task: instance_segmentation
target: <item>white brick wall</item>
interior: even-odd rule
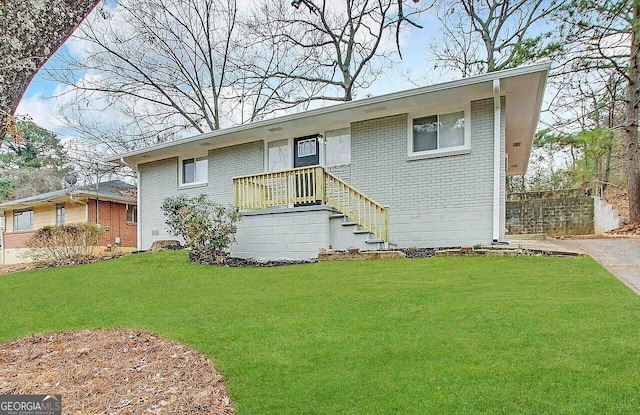
[[[390,207],[390,239],[401,247],[433,247],[467,245],[492,242],[493,178],[493,99],[488,99],[471,103],[471,151],[467,154],[417,160],[409,160],[407,153],[407,114],[353,123],[351,127],[351,165],[330,169],[336,174],[373,199]],[[207,185],[186,189],[178,189],[178,158],[173,158],[140,165],[141,202],[140,207],[142,249],[148,248],[154,240],[175,238],[167,233],[160,206],[164,198],[183,192],[190,195],[207,193],[220,203],[233,203],[233,177],[264,172],[264,147],[262,141],[209,151],[209,181]],[[300,254],[292,254],[288,257],[305,257],[310,252],[329,245],[329,240],[324,240],[324,230],[302,229],[303,223],[291,223],[288,216],[275,215],[266,227],[247,217],[240,226],[237,239],[252,245],[265,239],[259,232],[275,232],[283,245]],[[248,248],[237,247],[233,252],[246,256],[260,257],[257,252],[268,247],[257,247],[255,255],[251,255]],[[311,241],[309,236],[298,236],[298,240],[289,241],[291,232],[316,236],[317,241]],[[502,114],[502,153],[504,154],[504,136],[505,110]],[[504,174],[501,183],[501,202],[504,206]],[[504,233],[504,209],[501,208],[501,229]],[[501,168],[505,172],[505,160],[501,157]],[[305,245],[303,250],[295,251],[296,245]]]
[[[332,212],[324,206],[314,206],[307,209],[294,212],[289,212],[281,210],[266,214],[251,214],[244,217],[236,235],[238,243],[232,246],[232,255],[244,258],[254,258],[259,260],[290,259],[302,260],[306,259],[317,258],[320,247],[325,249],[331,244],[330,237],[329,216]]]
[[[390,239],[401,247],[422,246],[431,247],[492,242],[493,151],[493,99],[473,102],[471,106],[471,152],[467,154],[409,161],[407,154],[407,114],[353,123],[351,127],[352,159],[350,174],[352,185],[375,200],[390,207]]]
[[[264,160],[264,148],[262,140],[250,143],[208,151],[208,183],[204,185],[190,188],[178,188],[178,158],[172,158],[139,165],[140,177],[140,204],[138,211],[141,228],[141,249],[146,249],[156,240],[177,239],[168,233],[164,215],[160,208],[163,200],[167,197],[182,193],[192,196],[204,193],[209,195],[216,203],[229,204],[233,203],[233,188],[232,177],[263,172]]]

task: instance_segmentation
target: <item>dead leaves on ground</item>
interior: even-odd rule
[[[0,394],[62,394],[64,414],[208,414],[225,415],[234,413],[221,376],[205,356],[196,351],[143,332],[127,330],[101,330],[72,332],[35,336],[0,345]]]

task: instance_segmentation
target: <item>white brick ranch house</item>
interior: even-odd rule
[[[237,256],[264,259],[284,258],[299,259],[316,257],[321,248],[345,249],[351,247],[378,249],[388,244],[393,247],[434,247],[484,244],[503,240],[505,230],[505,176],[525,173],[538,120],[549,64],[542,63],[350,102],[229,128],[114,156],[108,161],[130,165],[138,170],[138,249],[146,249],[156,240],[171,239],[160,206],[165,197],[181,193],[192,195],[206,193],[216,202],[234,204],[244,212],[232,253]]]

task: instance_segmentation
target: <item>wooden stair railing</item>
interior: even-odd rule
[[[316,204],[322,203],[333,207],[361,226],[380,238],[384,242],[389,242],[388,227],[388,209],[360,192],[345,181],[331,173],[321,166],[313,166],[292,169],[283,171],[237,177],[233,179],[235,204],[238,208],[247,210],[266,209],[270,207],[277,206]]]

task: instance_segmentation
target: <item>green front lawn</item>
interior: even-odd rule
[[[186,252],[164,252],[154,255],[142,254],[96,264],[0,276],[0,342],[39,333],[86,328],[137,328],[152,331],[202,351],[221,369],[239,414],[544,414],[636,414],[640,409],[640,298],[589,258],[445,258],[316,264],[258,269],[189,265]]]

